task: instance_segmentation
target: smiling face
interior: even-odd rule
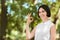
[[[40,8],[39,11],[39,13],[38,13],[41,19],[44,20],[46,17],[47,19],[47,12],[42,8]]]

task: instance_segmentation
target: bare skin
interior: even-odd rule
[[[29,30],[29,26],[32,21],[33,21],[33,17],[32,19],[31,14],[28,14],[28,17],[26,25],[26,40],[30,40],[31,39],[35,36],[35,32],[36,28],[33,29],[31,33]],[[47,15],[46,11],[42,8],[40,8],[39,11],[39,15],[42,20],[42,22],[46,22],[48,19],[49,18],[45,15]],[[52,25],[50,26],[52,26],[50,30],[51,37],[49,38],[52,40],[56,40],[56,29],[54,24]]]
[[[30,23],[34,20],[33,19],[31,16],[30,18],[31,14],[28,14],[28,17],[26,25],[26,40],[29,40],[34,37],[35,33],[35,27],[32,31],[32,32],[29,31],[29,27]]]

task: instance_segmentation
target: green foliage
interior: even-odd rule
[[[55,14],[57,14],[59,6],[60,3],[58,1],[54,2],[42,1],[42,3],[38,3],[35,5],[34,6],[34,1],[28,0],[13,0],[13,3],[10,3],[11,11],[11,13],[6,15],[8,16],[8,26],[6,30],[6,40],[26,40],[26,36],[25,32],[26,24],[25,26],[26,22],[27,16],[28,13],[32,13],[32,15],[34,19],[33,23],[32,21],[30,28],[31,26],[31,30],[39,23],[41,22],[40,18],[38,18],[37,12],[38,14],[38,9],[37,9],[40,5],[44,3],[45,4],[46,4],[50,7],[52,16],[52,20],[53,19]],[[24,7],[23,5],[26,3],[26,5]],[[9,6],[9,4],[7,2],[8,5],[6,6]],[[59,26],[60,26],[60,25],[59,24]]]

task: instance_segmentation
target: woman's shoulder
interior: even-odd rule
[[[55,26],[56,25],[52,22],[51,26]]]
[[[51,26],[52,26],[56,25],[50,20],[51,24]]]
[[[53,27],[57,26],[51,21],[51,25],[50,28]]]

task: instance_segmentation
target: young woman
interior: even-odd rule
[[[31,33],[29,30],[29,26],[32,21],[33,21],[33,17],[32,19],[31,14],[28,14],[28,17],[26,25],[26,39],[29,40],[33,38],[34,36],[34,40],[56,40],[56,31],[55,24],[49,20],[49,18],[51,15],[49,7],[46,5],[41,5],[38,10],[38,15],[42,20],[42,22],[37,25],[32,31]]]

